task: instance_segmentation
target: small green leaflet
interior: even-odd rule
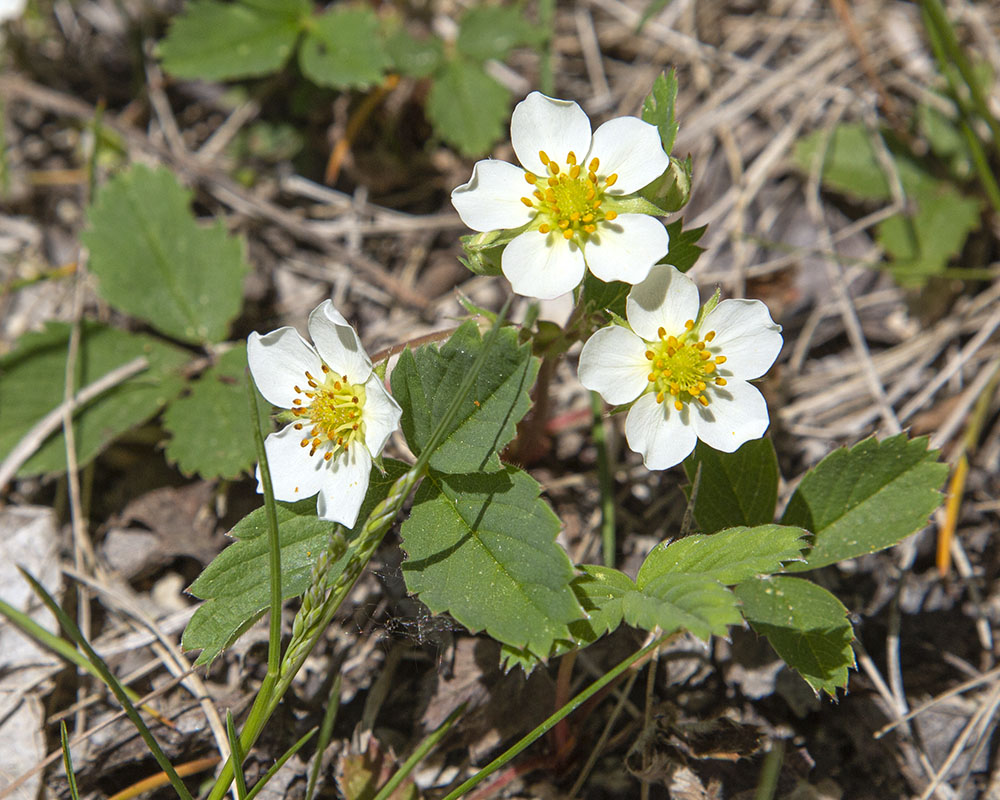
[[[380,33],[378,17],[369,6],[347,7],[337,5],[313,19],[299,53],[299,62],[304,74],[319,86],[339,88],[367,88],[380,82],[386,69],[391,65],[391,60],[385,49]]]
[[[673,265],[681,272],[687,272],[696,262],[705,248],[696,245],[707,229],[707,225],[686,230],[682,229],[683,220],[679,219],[666,226],[670,239],[668,254],[659,262]]]
[[[675,118],[675,106],[678,88],[675,71],[672,67],[666,74],[661,73],[655,80],[650,93],[644,100],[642,110],[642,120],[656,126],[659,132],[664,151],[669,154],[673,146],[680,125]]]
[[[248,270],[241,241],[228,235],[221,221],[208,228],[197,225],[189,209],[191,195],[168,170],[135,165],[111,180],[99,193],[88,213],[90,229],[81,235],[90,252],[89,268],[99,280],[99,292],[108,303],[151,324],[156,330],[186,342],[201,343],[223,341],[242,304],[243,277]]]
[[[441,66],[444,56],[444,48],[440,39],[432,36],[420,39],[413,37],[401,23],[395,28],[390,30],[386,37],[385,43],[386,51],[391,59],[393,68],[406,75],[417,78],[430,77]]]
[[[503,60],[512,48],[523,44],[539,44],[545,37],[539,26],[530,21],[519,6],[500,6],[474,5],[462,17],[456,42],[456,49],[470,60],[482,62],[492,59]]]
[[[750,580],[737,586],[735,590],[747,620],[757,633],[766,636],[776,652],[788,665],[798,671],[816,692],[822,691],[836,697],[836,689],[847,686],[848,671],[855,663],[851,642],[854,638],[852,627],[847,618],[847,610],[831,593],[808,580],[783,576]]]
[[[220,477],[233,480],[257,463],[247,395],[246,375],[247,361],[245,343],[241,343],[220,357],[216,364],[190,385],[190,393],[174,401],[164,414],[163,425],[172,435],[166,447],[166,456],[186,475],[197,474],[205,478]],[[261,432],[265,437],[272,429],[264,414]],[[266,409],[270,405],[258,394],[258,409]]]
[[[280,69],[287,60],[311,10],[311,4],[306,0],[245,0],[241,2],[225,3],[214,0],[194,0],[187,4],[184,12],[173,20],[167,36],[158,46],[158,52],[168,73],[180,78],[199,78],[207,80],[223,80],[268,75]]]
[[[887,201],[891,199],[889,184],[883,168],[877,158],[867,127],[861,123],[839,124],[828,137],[825,130],[816,130],[795,143],[793,158],[800,170],[807,173],[811,171],[819,148],[826,142],[827,148],[823,155],[822,170],[822,181],[826,186],[859,199],[879,201]]]
[[[702,532],[710,534],[728,527],[761,525],[774,521],[779,477],[776,454],[770,439],[762,438],[748,441],[733,453],[719,452],[699,441],[694,451],[684,462],[684,470],[693,483],[700,464],[701,471],[694,507],[694,516]]]
[[[455,416],[441,444],[430,458],[430,467],[440,472],[457,473],[500,470],[501,466],[498,453],[513,439],[517,423],[530,407],[529,391],[538,369],[538,360],[532,357],[529,345],[518,345],[516,332],[512,327],[501,330],[468,398]],[[424,345],[415,352],[405,350],[391,376],[392,393],[403,410],[401,425],[409,447],[417,456],[421,453],[435,428],[452,401],[454,391],[474,363],[484,344],[474,321],[465,322],[439,349],[436,345]]]
[[[497,472],[462,475],[428,474],[416,494],[411,515],[401,526],[402,546],[409,556],[402,566],[408,589],[417,595],[435,613],[447,612],[472,631],[484,630],[500,641],[547,657],[557,639],[570,639],[569,623],[584,616],[570,585],[574,572],[567,555],[555,541],[560,521],[540,496],[537,482],[522,471],[510,466]]]
[[[144,356],[151,364],[147,369],[99,396],[73,415],[78,465],[85,465],[123,433],[145,422],[179,394],[184,385],[180,369],[189,361],[189,354],[150,336],[130,333],[85,321],[81,327],[75,388],[82,388],[137,357]],[[0,458],[6,456],[33,425],[62,402],[70,327],[62,323],[49,323],[43,331],[22,336],[13,351],[0,358]],[[18,472],[21,477],[66,470],[65,442],[61,430],[48,438]]]
[[[937,460],[938,451],[928,450],[926,436],[908,441],[904,433],[879,441],[873,438],[866,439],[850,449],[841,448],[831,453],[805,475],[790,500],[782,520],[784,524],[799,526],[815,533],[815,542],[804,563],[788,565],[789,571],[797,572],[817,568],[891,547],[926,525],[928,517],[942,502],[941,487],[947,477],[948,467]]]
[[[266,510],[262,506],[241,520],[229,534],[237,540],[221,552],[187,590],[206,602],[195,612],[183,634],[182,645],[187,650],[202,649],[196,664],[209,663],[244,632],[268,608],[270,597]],[[282,595],[286,599],[300,595],[308,588],[311,570],[316,557],[327,543],[335,524],[317,519],[315,497],[292,503],[277,503],[282,575]],[[387,459],[384,464],[386,475],[373,470],[369,491],[360,511],[355,531],[359,531],[376,504],[385,498],[394,481],[408,470],[408,465]],[[330,580],[340,574],[352,555],[350,545],[354,533],[346,535],[348,549],[331,569]]]
[[[482,155],[503,135],[509,112],[510,98],[508,90],[487,74],[479,64],[460,57],[455,57],[447,62],[436,75],[427,99],[425,110],[434,127],[435,133],[466,156]]]

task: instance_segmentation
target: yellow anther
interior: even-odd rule
[[[588,178],[591,183],[596,184],[596,183],[598,179],[596,173],[592,172],[588,172]]]
[[[616,182],[618,178],[618,174],[610,174],[605,180],[605,186],[608,187],[612,186]]]
[[[551,229],[549,225],[544,223],[538,227],[539,233],[545,234],[549,233]]]
[[[605,213],[605,219],[608,221],[612,221],[618,217],[617,212],[612,210]]]
[[[570,216],[570,220],[574,222],[579,221],[581,215],[580,212],[573,212]]]
[[[693,329],[694,325],[694,321],[689,319],[684,324],[685,329],[689,331]]]
[[[703,395],[697,398],[699,403],[700,403],[704,406],[708,406],[709,402],[709,398]]]
[[[324,461],[328,461],[332,460],[333,455],[333,451],[328,451],[323,455]]]
[[[652,361],[655,357],[655,353],[651,350],[647,350],[646,352],[645,350],[645,356],[647,359]]]
[[[549,177],[547,180],[548,185],[551,187],[555,187],[559,185],[558,179],[554,177]]]
[[[550,160],[545,151],[539,151],[539,158],[543,165],[548,165]]]
[[[657,393],[656,398],[656,402],[661,405],[664,399],[664,393],[661,391]]]
[[[679,400],[675,400],[674,405],[675,409],[679,412],[683,410],[683,403]]]
[[[716,367],[715,362],[708,362],[703,365],[703,368],[706,373],[711,373],[715,371]]]
[[[564,230],[568,228],[569,226],[569,221],[565,219],[561,219],[558,224],[560,228]]]
[[[521,202],[526,206],[530,208],[534,208],[534,204],[532,200],[526,197],[522,197]]]
[[[596,232],[596,225],[592,224],[583,225],[583,228],[586,232],[591,234]]]
[[[660,339],[664,338],[666,334],[665,328],[661,326],[657,329],[657,334]]]
[[[600,161],[599,163],[599,158],[595,157],[591,161],[589,165],[589,171],[596,173],[599,167]]]
[[[296,384],[293,388],[296,393],[302,393],[302,392],[301,388],[297,385]]]
[[[579,177],[580,169],[579,165],[573,164],[569,171],[569,175],[571,179],[575,180]]]
[[[577,164],[577,158],[574,151],[569,151],[566,159],[568,163],[572,166]]]
[[[719,386],[723,386],[727,385],[727,380],[721,377],[717,377],[714,382],[715,384]]]
[[[554,176],[559,174],[560,170],[558,163],[554,161],[550,161],[547,166],[549,170]]]
[[[714,359],[716,364],[720,365],[726,362],[727,358],[725,356],[721,355]]]
[[[704,338],[706,342],[710,342],[715,338],[716,334],[717,333],[713,330],[707,333]]]
[[[711,354],[709,351],[699,348],[699,357],[703,360],[708,360],[711,358]],[[699,342],[698,344],[704,344]]]
[[[309,444],[309,440],[305,438],[303,439],[302,439],[300,443],[300,447],[304,448],[308,446]]]
[[[574,234],[573,230],[569,229],[565,230],[564,229],[563,235],[564,239],[568,240],[572,239]]]
[[[655,382],[657,378],[656,372],[652,372],[647,376],[647,380],[651,383]]]
[[[526,172],[524,176],[527,183],[531,184],[535,184],[538,179],[538,177],[532,173]]]
[[[592,222],[595,216],[591,213],[587,213],[582,217],[582,221],[586,223]]]

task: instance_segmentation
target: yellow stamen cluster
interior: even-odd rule
[[[537,230],[544,235],[556,230],[566,239],[582,243],[588,235],[595,233],[599,222],[613,220],[618,216],[614,210],[602,210],[605,192],[617,181],[618,174],[611,174],[603,178],[598,178],[599,158],[593,158],[585,169],[577,161],[577,157],[572,150],[567,154],[565,169],[541,150],[538,156],[547,170],[547,176],[537,176],[529,171],[525,175],[527,182],[535,187],[530,197],[521,197],[522,202],[528,207],[536,210],[543,221]]]
[[[648,376],[652,391],[656,393],[656,403],[663,403],[666,397],[672,396],[675,409],[680,412],[688,401],[695,400],[705,407],[709,404],[709,396],[705,393],[710,384],[725,386],[727,381],[715,374],[718,367],[728,359],[722,355],[712,355],[707,346],[715,337],[715,331],[709,331],[703,338],[699,338],[694,330],[694,320],[688,320],[685,324],[685,332],[679,336],[668,335],[662,326],[658,330],[659,341],[651,344],[645,355],[650,362],[650,372]]]
[[[324,363],[322,380],[318,380],[308,371],[304,372],[308,388],[294,387],[296,393],[305,397],[293,399],[292,413],[301,421],[294,422],[294,428],[301,431],[307,426],[311,428],[308,435],[300,441],[303,448],[310,447],[309,455],[314,456],[320,447],[325,447],[324,460],[329,461],[342,450],[347,450],[354,440],[364,440],[364,425],[362,413],[366,398],[364,384],[350,384],[346,375],[336,377]]]

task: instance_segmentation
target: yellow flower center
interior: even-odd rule
[[[318,381],[309,371],[304,372],[308,388],[294,387],[296,393],[305,397],[293,399],[292,413],[300,420],[293,425],[296,430],[311,427],[309,434],[300,442],[303,448],[310,447],[310,456],[314,455],[320,447],[327,447],[323,457],[327,462],[341,451],[346,451],[355,440],[364,441],[365,427],[362,414],[366,398],[364,384],[351,384],[346,376],[335,376],[324,363],[322,380]]]
[[[677,411],[681,411],[686,403],[696,399],[703,406],[709,405],[709,397],[705,393],[710,384],[724,387],[728,381],[714,374],[719,366],[727,360],[722,354],[714,356],[706,347],[715,337],[715,331],[709,331],[701,340],[694,331],[694,320],[688,320],[685,324],[685,332],[679,336],[667,335],[663,327],[658,328],[659,341],[653,343],[647,342],[650,346],[645,355],[650,362],[650,391],[656,392],[656,403],[663,403],[667,396],[674,397],[673,404]]]
[[[598,178],[599,158],[593,158],[585,171],[572,150],[567,154],[565,170],[541,150],[538,156],[547,169],[547,176],[539,177],[528,171],[525,175],[527,182],[535,187],[531,197],[521,197],[522,203],[535,210],[543,220],[537,231],[545,235],[552,231],[559,231],[566,240],[576,240],[580,245],[589,234],[596,233],[598,222],[615,220],[617,213],[612,210],[605,211],[601,209],[606,191],[617,181],[618,175],[613,173],[604,178]]]

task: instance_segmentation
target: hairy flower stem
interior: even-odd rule
[[[342,536],[337,532],[331,535],[331,540],[318,559],[312,574],[311,584],[293,623],[293,634],[277,675],[268,674],[262,683],[240,737],[241,750],[246,753],[253,745],[307,657],[323,635],[337,611],[362,573],[401,509],[404,501],[426,472],[426,462],[420,462],[394,482],[387,497],[375,507],[358,537],[346,546],[349,559],[343,571],[338,576],[329,576],[329,570],[344,553]],[[219,775],[209,796],[209,800],[221,800],[234,778],[233,763],[230,757]]]

